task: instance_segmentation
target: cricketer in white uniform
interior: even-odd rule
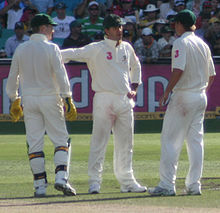
[[[133,139],[133,130],[134,126],[133,113],[134,99],[138,85],[141,84],[141,68],[139,60],[136,56],[134,51],[129,43],[122,41],[122,21],[119,16],[111,14],[105,18],[103,24],[106,35],[105,40],[92,43],[81,48],[61,50],[64,62],[72,60],[86,62],[90,71],[92,79],[92,88],[95,92],[93,103],[93,128],[90,147],[90,153],[88,165],[89,183],[89,193],[99,193],[106,148],[112,129],[114,137],[114,173],[121,186],[121,192],[146,192],[146,187],[140,185],[135,179],[132,167]]]
[[[194,34],[196,17],[192,11],[188,10],[183,10],[175,16],[175,28],[176,32],[179,37],[174,42],[172,52],[172,74],[168,85],[163,95],[160,100],[160,106],[164,105],[168,99],[169,93],[174,90],[167,108],[164,119],[161,137],[161,149],[160,172],[160,181],[158,186],[153,188],[149,188],[148,191],[151,195],[155,195],[159,196],[163,195],[167,196],[171,196],[176,194],[175,182],[179,156],[185,139],[187,143],[187,150],[190,164],[188,173],[185,181],[186,193],[190,195],[201,195],[201,185],[200,180],[202,175],[204,151],[203,138],[203,126],[204,116],[207,104],[207,99],[206,92],[214,80],[215,70],[210,50],[207,44]]]
[[[71,150],[70,141],[66,127],[63,106],[62,98],[71,99],[70,83],[63,63],[61,54],[58,46],[48,41],[52,37],[53,27],[56,23],[46,14],[40,14],[33,17],[31,24],[34,34],[32,34],[29,41],[25,42],[17,48],[13,57],[6,88],[6,92],[12,102],[11,111],[17,122],[20,114],[16,117],[17,109],[19,110],[20,104],[20,98],[18,95],[18,88],[20,83],[23,103],[24,118],[28,148],[28,152],[31,168],[34,177],[35,197],[41,197],[46,195],[47,178],[46,177],[45,164],[43,148],[45,131],[55,146],[54,162],[56,167],[55,188],[61,191],[66,195],[76,195],[75,191],[68,182],[69,165]],[[18,103],[16,108],[15,104]]]

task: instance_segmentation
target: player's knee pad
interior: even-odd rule
[[[39,152],[30,153],[29,155],[28,155],[30,163],[30,164],[33,174],[41,174],[45,172],[45,156],[43,151]]]

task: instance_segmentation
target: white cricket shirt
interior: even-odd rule
[[[18,97],[18,93],[19,81],[20,81],[22,96],[31,95],[35,95],[36,96],[61,94],[63,98],[71,96],[70,85],[69,81],[64,64],[62,62],[62,58],[59,47],[55,44],[48,42],[47,37],[42,34],[34,34],[30,36],[30,40],[25,42],[21,44],[17,47],[13,57],[6,88],[6,91],[10,99],[14,100]]]
[[[85,46],[80,48],[61,50],[61,52],[64,62],[67,62],[71,60],[83,62],[87,63],[89,69],[91,74],[92,80],[92,89],[96,92],[111,92],[117,94],[127,94],[131,90],[130,83],[136,83],[141,84],[141,66],[139,60],[136,55],[131,45],[127,42],[122,41],[117,47],[116,45],[116,41],[105,38],[106,39],[99,42],[94,42]]]
[[[210,50],[207,44],[200,38],[193,33],[195,32],[185,32],[183,35],[174,41],[172,51],[172,70],[175,68],[179,69],[183,71],[183,73],[180,79],[174,88],[174,90],[185,90],[200,91],[205,89],[208,85],[209,77],[215,75],[215,69]]]

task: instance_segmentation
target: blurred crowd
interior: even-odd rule
[[[32,32],[30,26],[30,22],[34,15],[38,13],[47,13],[59,24],[55,28],[54,37],[52,42],[57,43],[61,49],[64,48],[81,47],[87,44],[104,39],[104,33],[102,23],[106,15],[110,13],[116,14],[123,18],[125,22],[123,33],[123,40],[128,41],[134,48],[138,57],[142,63],[156,63],[159,58],[165,58],[171,56],[172,45],[176,38],[173,23],[174,16],[180,11],[184,9],[189,9],[193,11],[197,17],[196,28],[195,33],[209,45],[214,56],[220,55],[220,0],[212,0],[208,1],[202,0],[95,0],[4,0],[0,0],[0,57],[12,57],[15,50],[19,44],[28,40]]]

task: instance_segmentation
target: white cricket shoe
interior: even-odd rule
[[[96,182],[94,183],[92,183],[89,188],[88,193],[91,194],[96,194],[100,193],[100,184]]]
[[[155,186],[157,187],[150,188],[148,189],[148,193],[153,196],[175,196],[176,194],[177,193],[173,190],[163,188],[159,186]]]
[[[76,191],[68,182],[64,181],[60,180],[62,181],[57,180],[55,183],[54,188],[59,191],[62,191],[64,195],[69,196],[74,196],[76,195]]]
[[[138,183],[136,182],[132,184],[127,186],[121,186],[121,192],[124,193],[132,192],[137,193],[142,193],[147,191],[147,187],[146,186],[142,186]]]
[[[46,196],[46,187],[44,186],[39,186],[35,188],[34,197],[39,197],[37,198],[44,197]]]

